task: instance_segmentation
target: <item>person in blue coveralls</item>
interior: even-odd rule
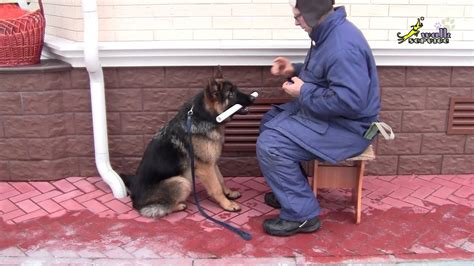
[[[361,153],[369,146],[372,140],[364,138],[364,134],[373,122],[377,121],[380,108],[380,92],[376,66],[371,49],[360,30],[346,18],[346,12],[344,6],[334,7],[334,0],[297,0],[292,10],[296,24],[308,33],[311,40],[311,46],[303,63],[292,63],[286,57],[278,57],[274,60],[271,70],[272,75],[287,77],[288,81],[282,84],[282,89],[293,97],[292,101],[272,108],[263,118],[257,143],[257,156],[261,170],[272,191],[265,195],[265,203],[276,208],[281,208],[279,217],[264,220],[263,227],[266,233],[277,236],[288,236],[300,233],[309,233],[320,229],[320,206],[309,184],[300,164],[303,161],[317,160],[331,163],[336,163]]]

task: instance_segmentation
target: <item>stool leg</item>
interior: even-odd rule
[[[355,198],[355,218],[356,224],[359,224],[361,219],[362,198],[362,187],[364,174],[365,166],[365,161],[360,161],[359,163],[358,172],[357,183],[357,187],[354,192],[353,190],[353,195]]]
[[[313,163],[313,171],[312,188],[313,192],[316,197],[317,195],[317,184],[318,170],[318,166],[319,162],[316,160],[314,160]]]

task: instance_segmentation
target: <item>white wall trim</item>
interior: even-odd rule
[[[303,60],[309,45],[309,41],[296,40],[280,41],[259,40],[243,41],[230,40],[232,41],[168,41],[134,42],[99,42],[99,53],[102,66],[107,67],[163,66],[211,66],[215,65],[246,66],[264,66],[271,65],[273,59],[277,56],[285,56],[297,62]],[[370,42],[378,66],[474,66],[474,43],[458,45],[453,44],[443,45],[426,45],[422,44],[416,45],[400,45],[390,42]],[[74,67],[84,67],[83,50],[83,43],[68,40],[52,36],[46,36],[43,57],[59,59],[69,63]]]

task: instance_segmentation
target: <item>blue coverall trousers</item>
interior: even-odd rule
[[[320,206],[307,180],[300,167],[300,162],[318,159],[315,155],[310,153],[278,131],[264,126],[264,124],[276,116],[279,112],[275,107],[263,116],[260,131],[260,136],[258,137],[256,150],[257,156],[261,170],[267,183],[271,188],[282,207],[280,213],[280,218],[289,221],[297,221],[301,222],[318,216],[320,212]]]

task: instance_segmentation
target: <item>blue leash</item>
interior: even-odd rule
[[[199,203],[196,190],[195,172],[194,165],[194,155],[192,142],[192,138],[191,129],[192,123],[193,107],[187,112],[187,130],[189,138],[189,149],[191,164],[191,170],[193,185],[193,193],[194,199],[198,208],[202,216],[230,230],[239,235],[245,240],[251,240],[252,236],[248,233],[233,226],[225,222],[216,219],[208,215],[202,208]]]

